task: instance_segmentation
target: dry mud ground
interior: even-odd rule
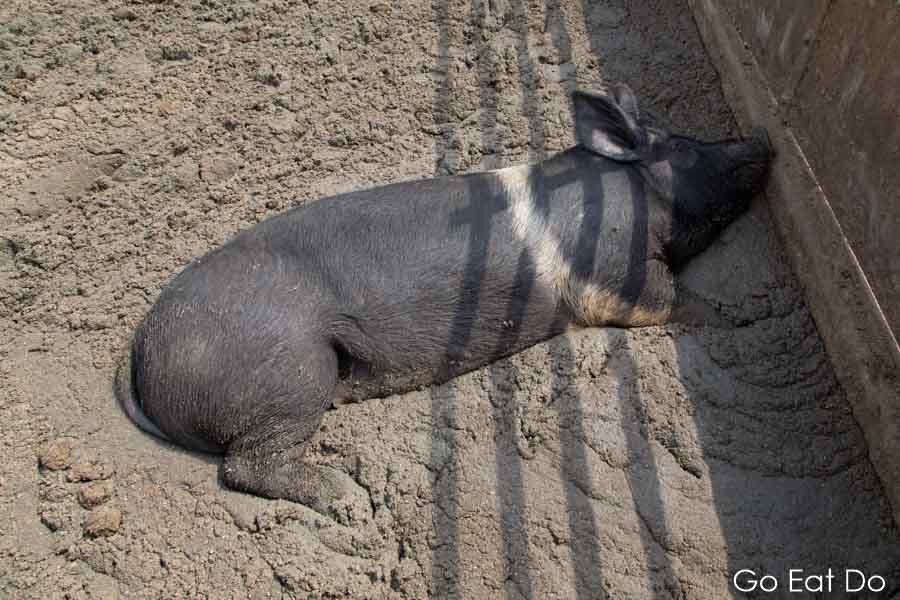
[[[313,456],[353,475],[365,500],[335,522],[298,505],[232,493],[217,483],[218,461],[160,444],[136,430],[120,412],[110,391],[114,368],[134,328],[170,275],[241,228],[322,195],[382,183],[536,160],[572,143],[568,90],[626,80],[661,123],[708,137],[727,135],[734,127],[688,10],[682,2],[367,1],[351,2],[5,1],[0,9],[0,298],[0,596],[7,598],[721,598],[738,595],[728,582],[738,568],[776,574],[782,586],[769,597],[789,597],[785,569],[855,568],[886,578],[888,598],[900,587],[900,541],[860,433],[772,229],[763,198],[681,277],[718,307],[729,328],[596,329],[564,336],[436,389],[349,406],[329,412]]]

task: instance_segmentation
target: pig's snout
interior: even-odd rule
[[[723,149],[727,166],[726,170],[729,187],[739,194],[754,194],[758,192],[764,187],[769,171],[770,164],[774,156],[774,151],[769,137],[765,129],[758,127],[753,129],[750,136],[728,143]]]
[[[761,163],[768,164],[774,157],[774,150],[767,132],[763,127],[754,127],[749,136],[728,142],[722,149],[727,161],[731,162],[734,169],[748,163]]]
[[[770,160],[774,158],[777,153],[772,145],[771,140],[766,129],[761,126],[755,126],[751,129],[750,136],[750,140],[760,145],[761,150],[765,152],[767,156]]]

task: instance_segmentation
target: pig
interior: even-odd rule
[[[656,129],[642,121],[634,93],[623,84],[603,94],[577,90],[571,95],[577,145],[538,163],[470,174],[404,182],[322,199],[263,221],[188,265],[168,284],[135,333],[128,360],[118,372],[118,396],[123,409],[138,426],[156,436],[195,451],[225,454],[220,476],[227,487],[265,497],[294,500],[327,514],[354,484],[344,472],[303,460],[326,411],[335,404],[401,393],[443,382],[553,337],[570,327],[661,325],[677,316],[674,272],[709,245],[764,187],[773,154],[764,130],[745,138],[708,143]]]

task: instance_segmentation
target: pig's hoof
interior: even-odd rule
[[[724,329],[733,327],[734,323],[730,320],[708,300],[697,293],[682,286],[678,286],[676,300],[669,321],[686,325]]]
[[[223,465],[222,475],[224,483],[233,489],[269,498],[291,500],[309,507],[343,525],[360,525],[372,517],[371,503],[367,491],[362,488],[347,474],[331,467],[290,462],[256,461],[238,456],[227,456]]]
[[[327,489],[320,495],[316,506],[310,506],[319,512],[330,516],[342,525],[353,526],[361,525],[370,520],[372,516],[372,509],[371,500],[367,491],[355,482],[352,477],[341,471],[328,467],[320,466],[316,467],[322,475],[322,479]]]

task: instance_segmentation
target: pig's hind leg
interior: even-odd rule
[[[228,487],[268,498],[292,500],[308,506],[321,513],[345,522],[364,516],[358,512],[371,510],[368,495],[346,473],[327,466],[310,464],[304,461],[304,455],[329,405],[337,381],[338,361],[334,348],[322,343],[304,353],[294,370],[296,381],[291,393],[283,396],[261,399],[254,404],[244,433],[228,446],[221,476]]]

